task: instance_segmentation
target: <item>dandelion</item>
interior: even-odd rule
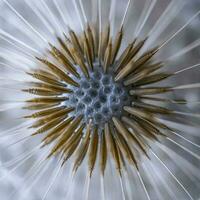
[[[180,1],[158,2],[154,0],[144,2],[130,0],[119,2],[115,0],[107,1],[98,0],[94,1],[75,0],[71,1],[49,1],[39,0],[35,2],[26,0],[15,2],[3,0],[1,10],[5,9],[9,14],[9,18],[1,13],[2,22],[9,23],[9,26],[1,26],[0,35],[2,42],[0,55],[2,71],[1,79],[2,97],[0,111],[5,114],[2,118],[1,145],[3,150],[1,168],[2,172],[0,181],[8,180],[11,192],[6,191],[4,199],[96,199],[189,199],[194,200],[199,198],[199,135],[194,133],[198,127],[199,115],[193,108],[199,103],[197,99],[188,98],[187,94],[192,94],[196,98],[195,94],[200,84],[191,82],[184,84],[178,81],[183,73],[184,77],[192,70],[198,71],[199,63],[191,64],[191,54],[189,57],[190,65],[181,68],[176,66],[175,71],[171,69],[177,60],[187,55],[199,46],[199,40],[194,41],[177,51],[179,36],[200,17],[200,9],[192,14],[183,24],[168,34],[164,39],[160,37],[182,10],[188,6],[187,2]],[[154,13],[157,6],[164,4],[165,7],[161,14]],[[131,15],[142,7],[138,19]],[[7,160],[3,155],[7,152],[14,158]],[[175,52],[168,47],[174,40]],[[152,26],[149,19],[157,17]],[[130,31],[129,26],[135,26]]]

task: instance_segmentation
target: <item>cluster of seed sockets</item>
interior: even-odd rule
[[[88,79],[83,76],[79,80],[80,88],[73,88],[74,93],[70,96],[69,101],[69,105],[75,108],[76,115],[81,113],[84,117],[84,122],[88,122],[91,118],[94,124],[102,125],[114,116],[120,116],[124,105],[130,104],[130,97],[127,90],[122,83],[118,83],[114,81],[114,79],[112,71],[108,73],[104,73],[101,67],[96,66],[94,70],[90,72],[90,78]]]

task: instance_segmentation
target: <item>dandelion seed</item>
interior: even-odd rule
[[[199,67],[199,63],[189,65],[174,72],[168,69],[170,62],[196,48],[198,44],[192,43],[166,60],[159,58],[160,53],[188,27],[200,14],[199,10],[195,13],[181,26],[160,42],[154,42],[162,31],[166,29],[177,13],[174,8],[178,7],[183,8],[183,2],[171,1],[154,25],[145,36],[142,32],[158,2],[154,0],[143,3],[143,11],[136,24],[130,43],[126,43],[126,28],[131,8],[138,2],[128,0],[122,3],[122,14],[118,24],[114,23],[117,12],[115,0],[109,1],[109,8],[107,12],[103,10],[108,3],[101,0],[87,2],[75,0],[71,2],[49,1],[40,0],[35,3],[24,0],[23,5],[33,13],[37,20],[41,23],[42,29],[34,25],[34,19],[30,19],[17,9],[13,2],[3,0],[3,4],[17,18],[17,22],[23,29],[19,33],[23,34],[26,39],[16,36],[0,28],[0,37],[11,45],[10,51],[13,56],[6,56],[6,52],[0,53],[1,65],[12,70],[17,68],[19,74],[26,80],[16,80],[17,96],[23,98],[19,100],[11,99],[16,103],[19,101],[19,105],[10,107],[11,102],[5,104],[5,110],[1,107],[1,113],[16,107],[21,111],[16,119],[24,122],[3,132],[2,137],[2,144],[9,141],[4,148],[11,148],[24,142],[29,142],[33,148],[25,153],[18,154],[14,160],[3,162],[2,167],[18,164],[7,173],[14,173],[20,166],[29,161],[35,156],[37,160],[25,175],[25,180],[18,198],[26,198],[31,188],[43,179],[46,172],[50,174],[44,190],[38,194],[42,200],[49,199],[58,184],[62,193],[59,198],[74,199],[94,199],[96,194],[102,193],[98,199],[156,199],[162,197],[166,199],[195,199],[199,198],[198,185],[200,178],[194,176],[198,173],[199,157],[199,144],[177,129],[178,125],[184,125],[192,129],[198,126],[199,114],[187,111],[185,106],[191,102],[184,98],[174,98],[178,92],[199,88],[199,83],[190,83],[178,85],[174,85],[172,80],[185,73]],[[176,146],[177,150],[181,152],[181,162],[187,163],[187,170],[175,160],[176,149],[170,146]],[[170,167],[171,163],[180,166],[180,175]],[[190,188],[184,181],[188,176],[195,189]],[[85,180],[77,181],[79,174],[84,169]],[[90,20],[88,7],[94,9]],[[77,19],[72,26],[70,20],[75,15]],[[119,186],[118,197],[113,196],[115,191]],[[13,198],[17,191],[15,190],[7,199]],[[61,180],[65,174],[69,174],[68,179]],[[76,192],[79,186],[82,196]],[[35,141],[40,144],[34,149]],[[48,167],[54,162],[54,169]],[[166,149],[168,148],[173,152],[173,156]],[[191,127],[190,121],[196,125]],[[26,181],[30,182],[26,189]],[[23,195],[23,187],[27,191]],[[105,15],[110,16],[105,21]],[[183,156],[188,153],[189,158]],[[163,189],[165,195],[160,194]],[[7,87],[12,90],[12,85]],[[168,14],[169,18],[163,18]],[[70,8],[75,12],[72,14]]]

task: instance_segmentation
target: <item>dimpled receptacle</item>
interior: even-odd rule
[[[84,120],[87,124],[89,121],[89,119],[92,119],[94,125],[98,125],[98,127],[103,127],[105,123],[112,119],[113,116],[121,116],[123,110],[123,106],[127,106],[131,104],[131,98],[134,98],[129,95],[128,88],[124,86],[122,82],[116,82],[114,79],[114,72],[111,68],[107,73],[104,73],[102,66],[95,62],[94,69],[89,71],[90,73],[90,79],[86,78],[83,73],[78,81],[80,82],[80,87],[78,88],[71,86],[74,93],[69,96],[69,105],[75,108],[75,114],[84,116]]]

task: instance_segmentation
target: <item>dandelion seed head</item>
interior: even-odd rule
[[[132,151],[129,150],[129,145],[125,142],[124,137],[131,139],[136,145],[136,149],[148,157],[145,145],[135,136],[132,133],[125,124],[132,126],[130,121],[135,119],[129,116],[132,115],[139,120],[140,115],[151,115],[155,113],[169,114],[170,110],[159,108],[155,107],[141,102],[139,94],[133,92],[141,87],[167,78],[170,75],[163,73],[154,74],[162,65],[159,63],[154,63],[152,58],[158,50],[158,47],[148,50],[139,56],[139,53],[145,43],[146,39],[139,41],[136,39],[118,56],[123,38],[123,30],[121,27],[114,40],[110,35],[110,25],[100,33],[93,27],[88,24],[82,35],[70,30],[69,38],[62,39],[58,37],[58,41],[61,47],[57,47],[51,44],[49,52],[53,58],[53,62],[46,58],[36,58],[39,62],[47,67],[48,71],[38,70],[28,74],[34,78],[46,84],[33,83],[36,87],[23,90],[23,91],[40,96],[27,101],[27,103],[38,103],[49,104],[50,108],[42,111],[37,111],[26,118],[43,118],[36,121],[32,127],[38,128],[33,135],[42,134],[46,135],[43,140],[44,144],[56,143],[48,157],[60,154],[63,160],[63,164],[68,160],[76,149],[82,134],[91,139],[89,154],[89,170],[91,175],[95,165],[98,145],[99,135],[110,135],[107,139],[112,143],[119,140],[122,148],[122,152],[130,156],[129,161],[137,168],[137,160]],[[121,165],[116,157],[116,168],[121,172]],[[155,93],[165,92],[165,88],[160,88]],[[105,161],[100,168],[104,174]],[[138,115],[137,109],[141,107],[141,114]],[[80,164],[75,163],[75,171]],[[95,50],[95,35],[97,36],[96,45]],[[51,108],[53,103],[57,103],[55,107]],[[53,126],[57,125],[58,133]],[[148,133],[150,137],[158,137]],[[61,85],[57,87],[51,85],[52,84]],[[81,153],[77,158],[77,163],[80,158]],[[118,135],[116,139],[112,134]],[[127,133],[127,137],[122,135]],[[91,155],[94,150],[95,155]],[[146,127],[150,126],[147,122]],[[136,113],[134,108],[136,104]],[[136,151],[135,154],[139,155]],[[61,63],[63,67],[60,67]]]
[[[10,0],[2,0],[4,6],[13,14],[12,19],[7,20],[16,30],[16,35],[5,28],[0,28],[0,37],[5,43],[0,54],[3,60],[0,64],[5,68],[9,68],[8,79],[0,80],[0,86],[6,91],[12,89],[8,96],[15,104],[6,102],[0,106],[0,112],[6,112],[11,119],[10,109],[13,114],[16,107],[20,116],[21,124],[4,131],[0,137],[3,145],[10,147],[19,146],[27,141],[27,149],[12,161],[4,162],[2,166],[15,166],[10,172],[14,172],[19,166],[30,162],[35,154],[37,155],[24,177],[27,181],[21,184],[20,194],[26,183],[30,189],[39,180],[46,183],[39,189],[42,200],[48,199],[51,192],[54,196],[54,185],[58,183],[58,189],[65,194],[58,193],[66,199],[95,199],[97,193],[102,192],[98,199],[154,199],[155,195],[159,199],[173,199],[177,198],[194,200],[198,192],[192,193],[198,186],[199,179],[197,165],[199,158],[197,152],[200,147],[197,141],[185,132],[197,127],[199,115],[186,110],[194,108],[199,98],[193,98],[189,93],[197,97],[193,90],[200,87],[199,83],[191,83],[185,84],[184,78],[180,83],[176,82],[180,75],[192,69],[197,70],[199,63],[185,67],[176,67],[173,62],[200,45],[198,40],[184,47],[179,45],[177,39],[182,32],[186,30],[190,23],[199,16],[200,10],[193,15],[182,25],[174,32],[167,26],[172,22],[172,29],[177,25],[173,21],[184,6],[182,1],[149,1],[128,1],[77,0],[65,2],[53,0],[49,1],[41,0],[34,2],[27,0],[23,0],[23,6],[33,14],[26,13]],[[163,11],[154,12],[161,3]],[[173,40],[175,48],[169,52]],[[177,99],[179,91],[185,94]],[[188,185],[183,179],[188,178]],[[28,194],[29,188],[23,194]],[[189,183],[195,187],[191,189]],[[18,101],[15,97],[23,99]],[[196,103],[189,102],[193,99]],[[66,188],[62,185],[71,186]],[[0,14],[2,18],[6,17]]]

